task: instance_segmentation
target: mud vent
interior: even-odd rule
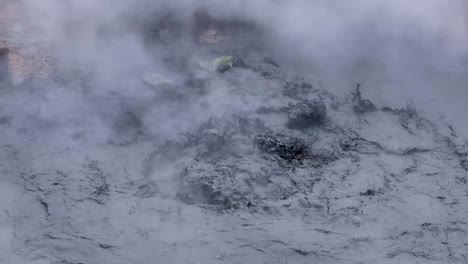
[[[9,77],[8,60],[9,50],[5,48],[0,48],[0,84],[5,83],[9,81]]]

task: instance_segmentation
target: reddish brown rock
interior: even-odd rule
[[[53,77],[53,72],[52,59],[47,57],[46,52],[38,49],[33,49],[17,48],[4,45],[5,46],[0,46],[0,81],[7,81],[7,80],[13,84],[18,84],[29,79],[49,79]]]

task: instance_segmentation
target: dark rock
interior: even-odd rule
[[[231,56],[222,56],[224,57],[220,57],[214,60],[213,63],[215,66],[217,72],[224,73],[226,72],[233,67],[234,61],[233,63],[234,58]]]
[[[233,61],[232,67],[243,68],[248,68],[248,66],[242,58],[234,58]]]
[[[273,66],[279,68],[279,64],[273,59],[270,57],[265,57],[264,60],[264,62]]]
[[[99,247],[103,249],[110,249],[114,247],[114,246],[108,244],[98,243]]]
[[[255,140],[259,149],[262,151],[272,154],[276,154],[283,159],[289,162],[296,160],[301,160],[305,158],[308,154],[308,148],[302,140],[295,138],[288,137],[281,135],[266,134],[257,136]]]
[[[413,102],[408,102],[405,108],[399,109],[394,112],[399,116],[401,121],[405,123],[408,123],[409,121],[418,117],[418,114],[416,109],[412,103]]]
[[[384,107],[380,109],[382,110],[380,111],[390,113],[395,113],[395,110],[393,108],[389,107]]]
[[[363,99],[365,100],[362,100],[357,104],[354,106],[354,111],[358,113],[371,112],[377,110],[377,109],[373,103],[368,99]]]
[[[228,70],[232,68],[231,66],[227,65],[222,65],[218,67],[217,70],[219,73],[224,73],[228,71]]]
[[[421,226],[421,228],[425,229],[430,227],[433,225],[430,223],[423,223]]]
[[[362,99],[362,95],[360,89],[360,85],[358,82],[356,89],[356,90],[353,95],[353,102],[354,106],[353,110],[357,113],[359,113],[372,112],[377,110],[377,107],[368,99]]]
[[[315,99],[310,101],[304,101],[295,105],[290,107],[289,112],[289,116],[288,127],[293,128],[304,128],[323,123],[325,121],[327,114],[326,106],[324,102],[319,99]]]
[[[4,48],[0,48],[0,84],[6,83],[9,82],[10,79],[9,74],[9,62],[8,57],[10,52],[9,49]]]
[[[376,191],[372,189],[369,189],[365,192],[361,192],[360,195],[363,196],[375,196],[377,192]]]

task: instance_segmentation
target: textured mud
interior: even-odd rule
[[[81,90],[65,89],[52,78],[35,83],[34,89],[24,83],[5,86],[0,97],[0,188],[5,195],[0,202],[0,263],[94,264],[101,263],[422,263],[468,263],[468,198],[467,194],[468,154],[467,144],[451,127],[435,119],[426,119],[410,104],[404,109],[375,105],[358,90],[339,96],[332,94],[316,80],[309,80],[284,71],[271,54],[257,50],[243,24],[229,22],[216,34],[200,29],[195,39],[203,52],[196,57],[204,62],[225,54],[234,56],[235,63],[225,72],[204,72],[191,64],[193,58],[168,53],[170,67],[190,77],[173,87],[175,93],[162,92],[150,100],[113,91],[103,95],[82,94]],[[175,24],[165,21],[148,43],[172,40]],[[64,105],[56,100],[57,96],[74,98],[73,103]],[[43,108],[70,113],[59,118]],[[21,112],[17,111],[18,101],[26,105]],[[35,99],[28,105],[25,97]]]

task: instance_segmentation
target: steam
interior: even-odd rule
[[[54,0],[22,0],[18,9],[20,19],[16,26],[32,31],[29,38],[45,41],[50,45],[58,64],[61,75],[78,79],[86,76],[86,92],[97,95],[104,95],[110,91],[131,95],[138,102],[145,101],[148,95],[141,88],[140,78],[142,73],[149,71],[162,73],[181,84],[185,77],[166,64],[163,60],[168,53],[182,56],[198,54],[199,50],[193,43],[189,33],[194,12],[203,9],[216,18],[250,21],[262,27],[266,33],[264,41],[265,50],[271,52],[282,65],[309,77],[316,78],[325,83],[326,88],[341,94],[348,93],[355,82],[362,82],[369,97],[381,105],[402,105],[409,100],[415,101],[417,107],[432,114],[445,113],[446,119],[457,123],[463,114],[468,94],[464,87],[466,66],[468,31],[466,19],[467,5],[461,0],[448,1],[435,0],[413,1],[374,1],[370,0],[346,1],[303,0],[283,1],[266,0],[252,1],[237,0],[215,1],[185,0],[181,1],[117,0],[58,1]],[[140,30],[141,23],[150,23],[167,14],[174,16],[186,29],[184,37],[173,43],[171,48],[154,45],[149,49]],[[203,115],[211,115],[194,107],[185,109]],[[191,115],[180,117],[192,120],[205,118]],[[224,95],[211,101],[228,100]],[[84,98],[84,105],[91,103]],[[215,113],[221,109],[212,109]],[[459,128],[468,132],[468,128]]]
[[[16,219],[3,225],[12,230],[10,235],[0,241],[9,250],[11,240],[16,239],[17,232],[47,226],[35,216],[43,213],[35,200],[36,193],[25,192],[35,198],[26,198],[19,175],[22,171],[54,175],[64,168],[81,176],[83,160],[101,159],[115,182],[109,182],[110,188],[134,188],[144,175],[150,181],[155,180],[172,195],[178,187],[173,177],[183,169],[178,167],[178,159],[188,158],[182,152],[174,158],[158,148],[164,142],[198,126],[209,118],[258,109],[266,95],[281,90],[280,84],[267,81],[248,71],[235,76],[227,74],[210,78],[201,92],[187,89],[186,83],[192,73],[190,62],[199,59],[212,59],[213,55],[196,43],[194,13],[205,12],[216,19],[245,22],[255,26],[262,34],[255,35],[263,51],[279,63],[281,70],[314,79],[324,87],[340,96],[348,95],[359,81],[364,94],[378,106],[403,107],[407,101],[413,101],[417,110],[432,118],[440,118],[452,125],[459,135],[468,136],[465,113],[468,102],[467,76],[468,40],[467,3],[463,0],[288,0],[15,0],[0,0],[0,37],[7,36],[7,42],[33,47],[36,43],[54,59],[55,80],[32,80],[0,89],[0,118],[5,160],[12,164],[3,165],[5,181],[21,182],[20,188],[7,194],[8,208],[18,208],[33,225],[24,230],[16,228]],[[184,237],[187,233],[199,238],[198,224],[207,219],[191,209],[185,214],[192,214],[186,228],[180,230],[181,222],[168,222],[169,230],[163,230],[164,237]],[[126,229],[126,222],[141,216],[141,223],[154,221],[137,214],[127,219],[123,214],[131,204],[117,200],[114,204],[106,205],[112,214],[99,214]],[[177,89],[174,94],[159,93],[147,88],[141,78],[147,73],[156,73],[171,81]],[[165,43],[151,41],[152,30],[167,17],[179,32]],[[161,154],[164,158],[156,169],[151,155]],[[273,94],[272,98],[279,98],[277,104],[285,103],[281,94]],[[5,24],[2,20],[5,11],[12,20]],[[84,207],[77,212],[91,215],[94,209],[82,211]],[[239,97],[230,91],[243,88]],[[146,203],[138,201],[138,206],[146,210]],[[129,200],[134,193],[123,191]],[[126,168],[115,173],[113,167]],[[91,228],[89,232],[102,226],[97,224]],[[130,147],[114,151],[122,145]]]

